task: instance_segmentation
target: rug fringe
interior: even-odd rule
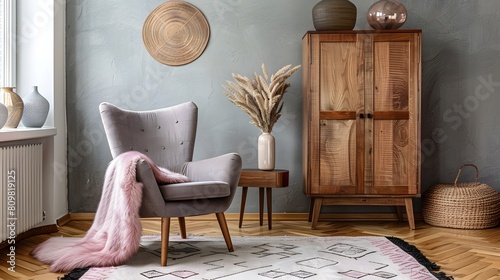
[[[58,277],[58,280],[77,280],[81,278],[90,268],[91,267],[86,267],[88,268],[78,268],[74,269],[70,272],[62,277]]]
[[[430,272],[439,280],[450,280],[455,279],[451,276],[449,276],[442,272]]]
[[[405,241],[399,238],[395,237],[385,237],[390,241],[397,246],[417,260],[421,264],[425,267],[439,280],[451,280],[455,279],[451,276],[449,276],[442,272],[437,272],[441,269],[436,263],[432,262],[426,258],[416,246],[412,245]]]

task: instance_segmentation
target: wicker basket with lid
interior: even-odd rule
[[[478,167],[472,164],[465,164],[459,168],[454,184],[438,184],[433,186],[422,195],[422,213],[425,222],[431,225],[443,227],[466,229],[481,229],[493,227],[499,224],[500,220],[500,194],[493,188],[485,184],[478,182]],[[476,182],[458,183],[459,176],[464,166],[473,166],[476,170]]]

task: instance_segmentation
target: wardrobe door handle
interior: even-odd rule
[[[364,117],[366,116],[362,113],[360,113],[359,117],[362,119],[366,118]]]
[[[373,115],[370,113],[368,113],[367,116],[369,119],[373,118]]]

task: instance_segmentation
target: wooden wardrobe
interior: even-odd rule
[[[420,106],[421,84],[421,30],[376,31],[372,30],[329,32],[315,31],[307,32],[303,38],[303,160],[304,192],[311,200],[309,219],[312,223],[312,229],[316,226],[323,205],[364,205],[397,206],[398,217],[402,220],[405,207],[410,229],[415,228],[412,198],[420,196]]]

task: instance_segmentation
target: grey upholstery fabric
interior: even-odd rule
[[[144,183],[142,205],[140,211],[140,217],[183,217],[224,212],[230,205],[235,194],[241,171],[241,157],[235,153],[230,153],[213,158],[192,162],[196,131],[198,110],[194,103],[188,102],[166,108],[147,111],[136,111],[126,110],[105,102],[99,105],[102,120],[110,148],[113,157],[130,150],[135,150],[141,152],[149,157],[159,166],[167,168],[172,171],[182,173],[188,177],[193,182],[158,186],[154,177],[150,166],[142,160],[137,166],[137,181]]]
[[[163,197],[167,201],[171,201],[193,199],[204,199],[222,197],[226,197],[230,195],[230,189],[227,183],[220,181],[201,181],[197,182],[190,182],[174,184],[163,185],[159,186]]]

